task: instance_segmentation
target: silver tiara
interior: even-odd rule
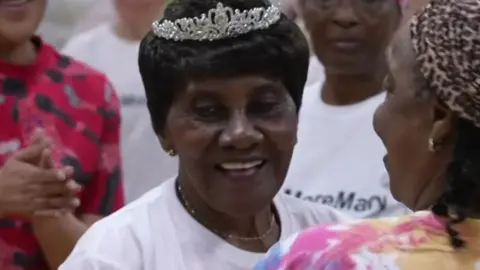
[[[178,19],[174,21],[164,20],[163,22],[157,21],[152,24],[153,33],[158,37],[176,41],[192,40],[199,41],[209,40],[210,41],[233,37],[251,32],[256,30],[265,29],[269,27],[280,19],[281,15],[281,10],[277,7],[272,5],[267,8],[259,7],[242,11],[228,7],[224,7],[223,3],[218,3],[216,8],[209,10],[207,14],[203,14],[199,17]]]

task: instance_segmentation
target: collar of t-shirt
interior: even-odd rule
[[[22,78],[31,78],[31,75],[38,73],[38,70],[46,66],[51,58],[52,53],[56,54],[55,50],[49,45],[44,43],[38,36],[32,37],[32,41],[37,49],[37,54],[35,59],[32,63],[23,65],[18,64],[14,64],[0,60],[0,73],[5,73],[11,76],[16,76]]]

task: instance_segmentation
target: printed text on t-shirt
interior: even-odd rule
[[[387,196],[383,195],[374,195],[367,197],[360,197],[357,192],[340,191],[336,194],[326,194],[306,195],[301,191],[297,191],[293,192],[292,190],[287,188],[284,192],[289,195],[308,201],[312,202],[316,202],[331,206],[338,209],[342,210],[346,210],[358,212],[364,212],[369,211],[380,212],[385,210],[387,206]]]

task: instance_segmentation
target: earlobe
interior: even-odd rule
[[[160,134],[156,133],[157,137],[164,151],[170,155],[171,155],[171,153],[175,152],[175,150],[171,141],[167,135],[165,134]]]
[[[443,105],[438,102],[437,103],[434,108],[433,119],[433,123],[429,138],[428,145],[429,150],[433,152],[440,150],[443,146],[448,145],[451,140],[453,136],[453,127],[456,119],[454,114]]]

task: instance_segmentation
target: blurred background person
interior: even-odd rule
[[[298,0],[285,0],[281,1],[276,1],[279,2],[281,4],[282,10],[283,13],[292,20],[296,21],[296,20],[300,19],[299,17],[301,12],[299,11]]]
[[[146,36],[140,47],[139,64],[144,84],[153,126],[164,151],[178,153],[179,161],[178,177],[170,179],[105,221],[95,224],[83,238],[60,269],[65,270],[178,270],[193,269],[250,270],[272,244],[314,224],[334,222],[344,218],[329,207],[309,203],[278,192],[285,178],[296,139],[298,114],[308,69],[309,53],[307,42],[298,27],[284,16],[277,16],[277,10],[264,0],[222,0],[224,5],[239,10],[251,10],[255,8],[270,8],[271,16],[259,16],[257,21],[245,25],[250,27],[217,32],[219,36],[209,36],[202,41],[203,34],[213,28],[225,29],[221,19],[213,25],[201,24],[190,32],[156,30]],[[165,12],[165,20],[158,22],[166,24],[212,12],[220,16],[226,13],[216,9],[219,0],[182,0],[169,5]],[[176,41],[166,34],[185,38]],[[153,151],[163,151],[159,148],[151,147]]]
[[[424,11],[415,15],[411,21],[400,30],[388,52],[389,72],[386,82],[387,98],[376,111],[373,125],[388,150],[385,162],[390,177],[392,192],[397,199],[403,202],[416,213],[397,218],[373,219],[338,225],[320,226],[298,234],[272,248],[267,258],[255,270],[346,269],[447,270],[478,270],[480,265],[480,86],[480,27],[480,0],[434,0]]]
[[[28,1],[0,1],[0,239],[0,270],[38,270],[57,269],[70,252],[78,239],[93,223],[123,206],[124,198],[119,140],[120,134],[120,114],[118,98],[104,75],[76,61],[62,55],[54,48],[35,34],[45,14],[47,0],[32,0]],[[53,216],[39,215],[39,211],[46,211],[56,211]],[[43,131],[35,133],[39,127]]]
[[[82,33],[97,27],[100,25],[110,23],[114,21],[116,17],[116,13],[113,2],[112,0],[100,0],[102,1],[94,0],[82,0],[85,1],[92,1],[92,2],[82,18],[75,24],[75,28],[73,30],[71,38],[73,38]]]
[[[170,157],[162,151],[155,151],[152,146],[158,145],[157,139],[152,129],[149,115],[147,110],[145,94],[137,64],[139,44],[144,35],[149,31],[152,23],[161,16],[164,4],[164,0],[115,0],[110,3],[114,6],[116,13],[115,19],[111,22],[102,24],[75,37],[64,48],[65,53],[90,65],[106,74],[112,82],[117,90],[122,106],[122,148],[125,177],[125,190],[127,202],[134,200],[145,192],[174,175],[177,169],[177,158]]]
[[[96,0],[49,0],[47,3],[47,7],[44,19],[43,19],[37,32],[47,41],[52,44],[57,48],[62,48],[70,38],[82,31],[88,30],[101,24],[113,20],[113,6],[110,1],[104,0],[100,1]]]
[[[399,0],[380,0],[376,1],[358,0],[299,0],[299,5],[315,56],[311,57],[309,78],[310,83],[305,90],[300,115],[298,138],[284,190],[288,194],[310,201],[331,205],[355,218],[386,216],[402,214],[408,210],[394,199],[389,191],[388,176],[381,158],[385,155],[385,148],[375,133],[371,124],[375,108],[386,98],[382,84],[387,71],[384,53],[389,42],[402,20],[402,6]]]

